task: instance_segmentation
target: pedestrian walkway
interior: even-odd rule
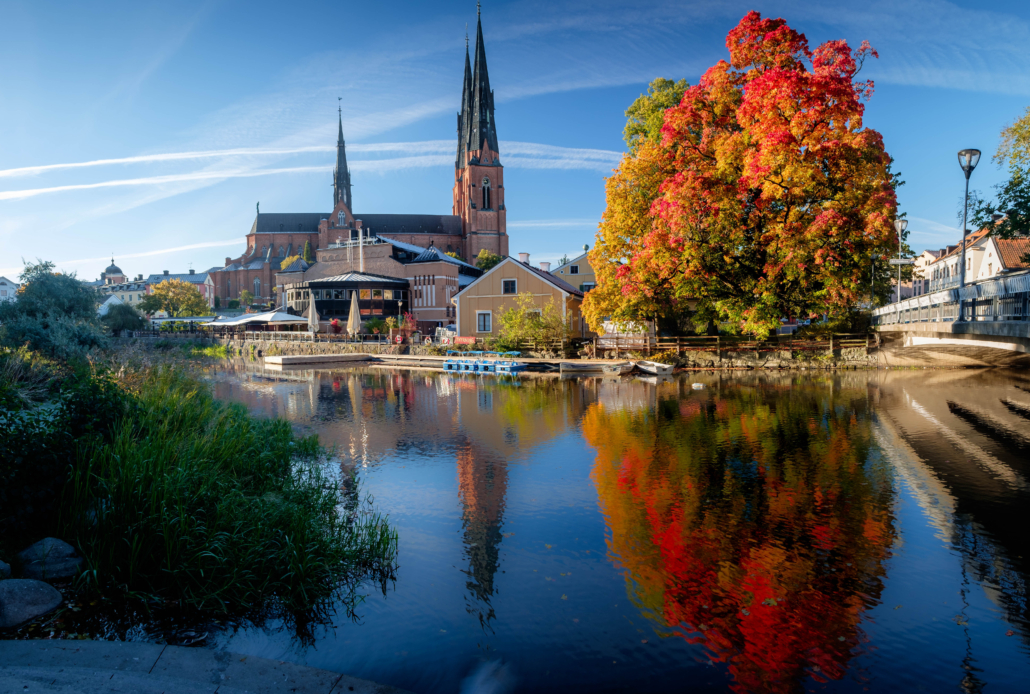
[[[218,650],[123,642],[89,641],[34,640],[30,641],[0,641],[0,694],[31,694],[35,693],[86,694],[132,693],[151,694],[281,694],[411,694],[403,690],[331,672],[280,661],[256,658]]]

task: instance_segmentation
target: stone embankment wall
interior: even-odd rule
[[[400,345],[392,344],[298,341],[274,341],[214,339],[211,343],[225,345],[235,354],[245,356],[252,354],[262,357],[266,356],[348,354],[355,353],[397,355],[407,354],[418,355],[439,353],[420,345]]]
[[[787,350],[765,351],[744,350],[738,351],[725,349],[718,353],[714,351],[685,351],[679,354],[675,365],[688,368],[725,369],[841,369],[874,368],[878,367],[878,357],[876,348],[859,348],[834,349],[832,354],[828,351]],[[666,353],[650,357],[673,361]],[[649,359],[645,355],[638,359]],[[616,358],[613,352],[609,358]]]

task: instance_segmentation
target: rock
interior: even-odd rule
[[[0,581],[0,628],[12,628],[50,612],[62,603],[62,595],[51,586],[41,581],[28,579],[13,579]]]
[[[11,577],[11,569],[10,565],[4,562],[0,561],[0,580],[7,579]]]
[[[19,554],[22,564],[22,574],[25,578],[47,580],[71,578],[78,575],[84,561],[70,544],[54,538],[47,538],[36,543]]]

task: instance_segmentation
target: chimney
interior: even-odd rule
[[[524,264],[528,265],[529,261],[529,253],[519,253],[519,261]]]
[[[231,263],[231,258],[227,257],[225,259],[225,267],[228,267]]]
[[[194,275],[195,274],[195,270],[191,268],[190,270],[189,268],[189,273],[190,275]]]
[[[551,264],[550,262],[541,262],[540,265],[540,269],[545,272],[550,272],[550,268]]]
[[[166,276],[170,275],[168,270],[164,270],[163,273]]]

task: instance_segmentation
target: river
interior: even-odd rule
[[[458,692],[471,673],[492,671],[522,692],[1026,691],[1030,675],[1027,580],[1030,563],[1030,373],[986,370],[690,373],[662,381],[633,378],[525,378],[513,380],[365,366],[336,370],[266,371],[259,363],[227,362],[209,371],[218,397],[244,403],[256,414],[283,417],[332,446],[399,533],[399,570],[385,594],[370,587],[356,623],[344,617],[316,631],[314,644],[299,641],[274,623],[221,632],[214,644],[233,651],[334,670],[423,693]]]

